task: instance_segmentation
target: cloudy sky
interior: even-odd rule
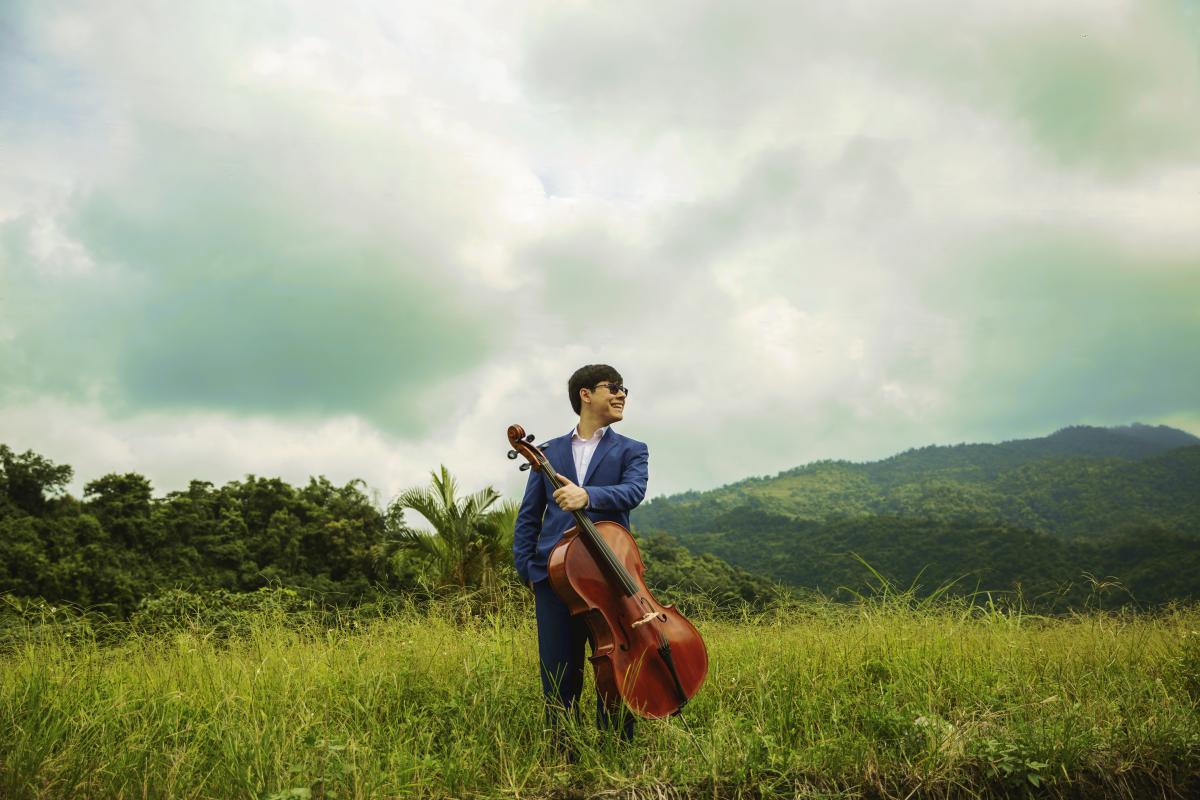
[[[515,495],[525,479],[506,458],[505,427],[516,421],[545,439],[572,426],[564,381],[581,363],[613,363],[632,390],[622,431],[651,445],[651,496],[769,473],[821,458],[876,459],[913,446],[1040,436],[1068,424],[1166,423],[1200,434],[1200,2],[1193,0],[801,2],[506,0],[502,2],[61,2],[0,3],[0,441],[75,467],[73,490],[109,471],[141,471],[162,494],[197,478],[221,483],[248,474],[366,480],[384,502],[444,462],[470,490],[489,484]]]

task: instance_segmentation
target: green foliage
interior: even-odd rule
[[[186,488],[155,499],[148,479],[135,473],[107,475],[86,484],[82,502],[60,493],[71,472],[29,452],[17,457],[4,449],[6,476],[36,475],[20,485],[37,486],[21,495],[21,503],[0,506],[0,594],[92,609],[117,618],[148,619],[167,607],[222,629],[232,624],[215,609],[240,609],[287,591],[309,603],[355,605],[377,601],[399,592],[415,593],[454,587],[482,592],[472,603],[475,611],[506,602],[517,582],[512,563],[512,542],[517,503],[503,502],[491,487],[462,497],[453,476],[444,466],[432,475],[431,486],[410,489],[381,511],[365,493],[361,480],[339,487],[320,476],[299,489],[276,478],[247,477],[220,487],[194,480]],[[779,592],[767,582],[710,556],[698,557],[660,537],[647,544],[648,583],[668,602],[682,601],[690,607],[735,609],[746,603],[761,606]],[[405,511],[419,512],[434,527],[431,533],[414,531],[405,522]]]
[[[957,594],[982,593],[1045,610],[1080,608],[1094,602],[1160,604],[1176,599],[1200,598],[1200,449],[1189,435],[1171,429],[1136,426],[1125,429],[1068,428],[1048,438],[1000,444],[922,448],[876,463],[819,462],[768,478],[752,479],[706,493],[655,499],[634,512],[633,521],[646,534],[669,534],[694,553],[708,553],[757,574],[788,584],[840,596],[869,588],[872,578],[855,554],[892,581],[928,593],[951,582]]]
[[[893,583],[927,596],[940,590],[1049,611],[1200,598],[1200,446],[1167,448],[1185,441],[1187,435],[1161,428],[1118,431],[1074,428],[1040,440],[915,450],[872,465],[824,462],[715,490],[652,500],[632,515],[647,564],[646,582],[661,599],[697,609],[756,608],[798,588],[846,599],[872,588],[875,580],[862,561]],[[424,587],[480,588],[498,598],[512,581],[511,540],[516,504],[503,504],[490,488],[463,497],[444,466],[428,487],[413,488],[381,511],[358,480],[337,487],[321,476],[300,487],[251,475],[220,487],[200,480],[160,498],[138,473],[105,475],[86,484],[82,501],[63,492],[72,471],[31,452],[18,455],[0,444],[0,592],[93,608],[116,617],[132,615],[141,601],[169,591],[242,593],[278,585],[347,605]],[[433,527],[432,535],[413,531],[405,521],[405,510],[421,513]]]
[[[495,588],[506,578],[512,557],[513,531],[518,507],[512,503],[502,503],[498,509],[490,510],[501,498],[491,486],[460,499],[457,483],[444,464],[439,471],[431,473],[432,488],[414,488],[405,492],[390,505],[387,514],[396,547],[414,550],[426,556],[432,564],[437,585],[444,586]],[[413,530],[404,525],[405,510],[416,511],[434,527],[430,534]]]
[[[824,521],[799,520],[741,506],[710,519],[674,517],[672,533],[693,552],[710,553],[738,567],[794,587],[803,587],[839,598],[874,589],[879,583],[867,564],[894,585],[913,586],[919,595],[928,595],[951,583],[951,594],[984,596],[1045,611],[1134,602],[1144,605],[1160,605],[1176,599],[1200,599],[1200,539],[1158,529],[1131,530],[1104,540],[1066,542],[1044,533],[966,520],[956,522],[883,515]],[[662,534],[646,525],[647,534]]]
[[[1172,661],[1176,679],[1183,688],[1193,704],[1200,704],[1200,630],[1189,629],[1182,634],[1180,647],[1178,653]]]
[[[631,798],[734,797],[1193,797],[1200,786],[1200,718],[1188,686],[1196,650],[1186,638],[1200,626],[1198,609],[1182,606],[1151,615],[1091,613],[1053,619],[1000,610],[986,613],[950,598],[918,606],[902,591],[850,604],[789,600],[736,621],[703,615],[694,618],[710,650],[709,679],[679,718],[640,723],[633,744],[623,745],[593,729],[590,706],[568,732],[578,746],[579,763],[563,764],[544,725],[531,597],[526,590],[494,614],[461,614],[457,598],[394,606],[370,615],[309,607],[296,591],[276,589],[208,601],[181,594],[143,605],[129,623],[110,623],[31,602],[0,603],[0,632],[8,610],[29,622],[0,654],[0,797],[422,797],[426,798],[585,797],[598,793]]]
[[[1047,777],[1046,772],[1051,764],[1035,759],[1041,755],[1033,752],[1026,742],[1007,742],[991,738],[981,738],[975,745],[973,755],[981,761],[988,772],[1005,784],[1016,787],[1028,784],[1039,788]]]
[[[31,451],[18,455],[5,445],[0,444],[0,517],[16,512],[37,515],[45,513],[51,505],[53,498],[60,494],[73,475],[70,467],[57,465]]]
[[[635,533],[646,570],[644,580],[661,603],[678,604],[684,613],[699,611],[740,611],[746,608],[762,608],[783,597],[791,596],[791,590],[737,567],[711,554],[695,555],[675,542],[671,536],[662,533],[642,539]]]
[[[911,516],[934,521],[966,520],[1041,531],[1064,539],[1095,538],[1124,529],[1156,526],[1200,536],[1200,447],[1184,432],[1135,425],[1136,435],[1113,433],[1113,429],[1069,428],[1049,437],[990,445],[963,445],[917,449],[878,462],[863,464],[823,461],[783,472],[772,478],[754,478],[708,492],[653,499],[634,512],[636,525],[675,533],[675,517],[713,516],[739,507],[805,520],[828,520],[873,515]],[[1183,441],[1187,446],[1166,447]]]
[[[226,638],[251,631],[254,623],[268,618],[282,625],[319,605],[311,598],[306,598],[298,591],[284,587],[263,587],[254,592],[232,592],[222,589],[199,593],[173,589],[142,599],[129,619],[130,629],[149,634],[188,631],[207,637]]]
[[[131,614],[142,599],[173,590],[253,592],[270,584],[284,584],[295,589],[324,593],[330,602],[349,603],[416,584],[417,574],[395,570],[388,560],[386,521],[357,480],[339,488],[320,476],[298,490],[280,480],[250,476],[218,488],[207,482],[192,481],[186,489],[155,499],[149,480],[135,473],[107,475],[86,484],[82,502],[60,493],[72,472],[31,453],[15,456],[0,444],[4,494],[0,495],[0,592],[93,608],[119,617]]]

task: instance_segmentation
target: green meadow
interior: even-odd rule
[[[495,605],[454,598],[408,600],[368,609],[289,611],[267,605],[222,616],[186,615],[113,622],[9,598],[0,657],[0,793],[2,797],[256,798],[911,797],[1183,797],[1200,789],[1200,609],[1182,605],[1143,615],[1097,610],[1054,619],[947,599],[919,602],[904,594],[844,604],[806,599],[740,615],[697,609],[693,615],[710,649],[710,678],[681,718],[640,723],[633,744],[619,743],[590,727],[591,703],[573,735],[581,756],[571,765],[556,752],[544,724],[535,657],[536,638],[529,597],[516,593]]]

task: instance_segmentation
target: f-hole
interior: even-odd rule
[[[619,646],[619,650],[625,652],[629,651],[629,647],[630,635],[623,622],[618,616],[616,620],[621,630],[622,636]]]

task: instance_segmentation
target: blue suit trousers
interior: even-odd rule
[[[541,680],[546,704],[547,722],[554,731],[561,729],[563,713],[568,713],[578,720],[580,712],[578,702],[582,693],[585,664],[585,644],[588,638],[586,623],[580,618],[572,618],[567,607],[551,588],[549,579],[534,583],[535,603]],[[622,704],[615,708],[608,708],[597,692],[596,724],[600,729],[615,731],[624,741],[632,740],[635,718]]]

